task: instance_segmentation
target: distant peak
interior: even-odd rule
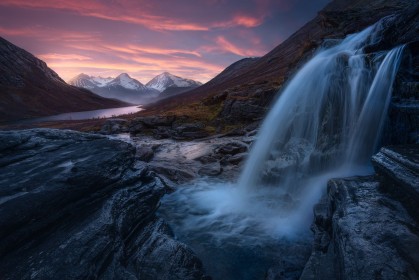
[[[89,75],[82,73],[79,74],[71,79],[70,81],[72,80],[85,79],[89,79],[90,77]]]
[[[126,73],[121,73],[121,74],[117,76],[119,77],[123,77],[132,78]]]
[[[170,87],[176,87],[183,88],[192,87],[196,87],[201,85],[201,83],[188,79],[183,78],[172,74],[166,71],[155,77],[145,85],[149,87],[157,90],[161,92]]]

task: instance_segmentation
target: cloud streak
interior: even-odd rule
[[[89,57],[76,54],[62,54],[52,53],[48,54],[42,54],[37,56],[43,60],[49,60],[47,61],[55,60],[59,60],[70,61],[74,60],[79,61],[91,60],[93,59]]]

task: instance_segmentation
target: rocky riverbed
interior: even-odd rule
[[[60,278],[95,279],[208,279],[208,273],[218,279],[224,276],[232,279],[241,274],[223,261],[227,259],[249,262],[244,270],[252,267],[255,257],[240,250],[236,243],[233,251],[222,256],[213,246],[198,245],[199,237],[189,244],[182,243],[181,231],[176,238],[172,230],[177,228],[176,219],[169,220],[171,226],[156,213],[162,197],[199,178],[207,180],[231,181],[236,178],[244,158],[253,140],[253,136],[217,137],[191,141],[179,141],[124,135],[106,136],[59,130],[37,129],[21,131],[0,132],[0,238],[0,274],[3,279],[53,279]],[[408,148],[385,148],[373,158],[377,176],[330,180],[326,195],[315,209],[313,229],[315,233],[313,252],[309,259],[310,238],[294,242],[279,239],[268,246],[279,250],[262,249],[271,252],[257,267],[263,267],[262,275],[268,279],[297,279],[302,272],[302,279],[332,279],[336,277],[352,279],[370,279],[376,276],[385,279],[417,279],[419,258],[416,249],[419,245],[417,212],[418,146],[413,145]],[[205,259],[203,264],[196,253]],[[231,247],[231,238],[225,245]]]

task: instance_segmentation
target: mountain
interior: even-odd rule
[[[28,52],[16,46],[10,42],[0,37],[0,121],[9,121],[76,111],[84,111],[127,106],[128,104],[120,101],[103,98],[94,94],[87,90],[82,89],[66,84],[52,69],[48,68],[46,63]]]
[[[151,79],[146,85],[144,85],[124,72],[115,78],[110,77],[106,78],[94,76],[90,76],[82,73],[70,80],[69,84],[79,87],[91,90],[93,92],[103,97],[114,98],[132,103],[141,104],[152,102],[169,96],[173,96],[194,89],[202,84],[202,83],[189,79],[185,79],[171,74],[167,72],[165,72]]]
[[[91,90],[93,92],[103,97],[109,98],[113,98],[132,103],[140,104],[149,102],[155,99],[159,95],[159,91],[152,88],[147,87],[137,80],[124,73],[120,74],[115,78],[110,77],[106,78],[94,76],[90,76],[82,73],[70,80],[69,84],[79,87]]]
[[[110,77],[106,78],[89,76],[83,73],[78,75],[69,81],[69,84],[79,87],[89,89],[93,89],[97,87],[102,87],[104,86],[113,80],[114,79]]]
[[[167,72],[161,73],[163,74],[158,75],[151,80],[145,85],[148,87],[153,88],[159,91],[160,92],[164,92],[166,89],[171,88],[184,88],[188,90],[198,87],[202,85],[202,83],[189,79],[182,78],[178,76],[176,76]],[[176,91],[179,92],[179,90]]]
[[[147,91],[150,89],[142,84],[142,83],[135,79],[131,78],[128,74],[124,73],[122,73],[114,79],[107,83],[106,87],[121,87],[125,89],[141,91]]]

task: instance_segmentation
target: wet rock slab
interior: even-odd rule
[[[249,144],[255,139],[252,137],[213,137],[202,139],[198,139],[187,141],[175,141],[171,139],[158,139],[148,136],[130,137],[130,140],[137,148],[137,159],[147,166],[150,171],[153,171],[167,182],[175,184],[182,184],[201,177],[215,177],[231,181],[238,177],[241,168],[248,154]]]
[[[418,203],[417,194],[419,167],[418,167],[419,145],[407,145],[398,147],[382,148],[378,154],[373,157],[373,163],[378,175],[343,179],[334,179],[329,181],[327,195],[314,209],[315,219],[313,227],[315,235],[315,241],[312,254],[300,279],[419,279],[419,224],[417,207]]]
[[[201,263],[190,249],[173,239],[171,231],[165,222],[154,215],[160,199],[169,189],[153,172],[149,172],[145,164],[137,164],[135,147],[131,144],[96,135],[56,130],[42,129],[13,132],[0,132],[0,274],[2,279],[204,279]]]
[[[395,200],[389,195],[380,191],[380,183],[373,177],[364,177],[362,178],[338,179],[329,181],[327,201],[322,205],[318,205],[315,211],[315,223],[314,227],[316,239],[314,251],[300,279],[417,279],[419,275],[418,267],[419,259],[419,226],[399,201]]]
[[[419,144],[412,144],[410,145],[387,147],[382,148],[379,153],[378,153],[372,157],[372,162],[378,174],[383,186],[387,188],[387,190],[399,196],[405,194],[411,201],[410,203],[405,200],[404,205],[409,208],[416,208],[419,203]],[[419,210],[416,211],[414,216],[419,216]]]

